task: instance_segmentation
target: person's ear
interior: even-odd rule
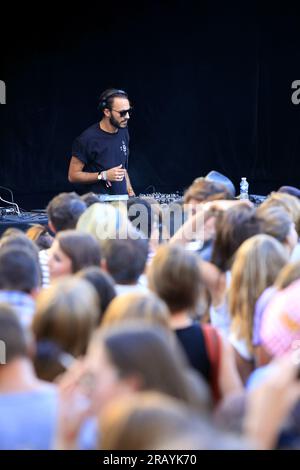
[[[144,384],[144,382],[141,375],[137,374],[133,374],[123,379],[127,387],[132,391],[137,392],[143,390]]]
[[[103,271],[108,272],[106,259],[104,258],[102,258],[100,263],[100,267]]]
[[[48,226],[52,233],[55,234],[56,234],[56,230],[52,222],[49,220],[48,222]]]
[[[33,361],[36,355],[36,351],[37,347],[36,346],[36,342],[33,333],[29,330],[27,328],[26,333],[26,347],[27,357],[32,361]]]
[[[30,292],[30,296],[34,299],[36,299],[40,292],[42,288],[40,287],[39,287],[32,289]]]
[[[107,108],[106,107],[103,111],[103,115],[108,118],[110,117],[111,113],[111,111]]]
[[[290,254],[292,253],[294,249],[298,242],[298,238],[299,238],[295,228],[295,224],[293,223],[290,228],[289,232],[286,238],[285,243],[287,246]]]

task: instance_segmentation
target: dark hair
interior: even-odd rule
[[[113,278],[107,273],[98,267],[91,266],[83,269],[77,273],[78,276],[85,279],[93,285],[98,293],[101,310],[100,315],[100,321],[108,306],[113,299],[116,295]]]
[[[262,231],[267,234],[272,236],[282,243],[286,242],[293,221],[291,216],[288,212],[284,207],[276,206],[270,206],[267,199],[262,205],[258,207],[257,212],[258,217],[260,217],[261,221]]]
[[[66,230],[57,234],[56,239],[62,251],[71,259],[72,267],[72,273],[75,273],[81,269],[90,266],[96,266],[100,267],[101,259],[101,255],[100,246],[95,237],[89,234],[79,232],[75,230]]]
[[[224,272],[230,269],[233,259],[234,254],[241,244],[247,239],[262,232],[261,222],[256,213],[256,209],[245,204],[239,204],[226,211],[221,212],[216,222],[216,236],[213,247],[212,259],[211,260],[220,270]]]
[[[69,193],[61,193],[53,198],[49,203],[46,209],[48,217],[57,232],[68,229],[74,229],[80,216],[86,209],[86,205],[81,199],[79,195],[74,192]]]
[[[42,340],[37,341],[34,362],[36,373],[39,379],[44,380],[49,382],[53,382],[58,376],[67,370],[75,359],[73,355],[63,350],[59,344],[53,340],[42,339]]]
[[[32,251],[27,247],[7,246],[0,248],[0,289],[5,290],[14,290],[29,293],[34,289],[39,287],[41,283],[41,271],[38,259],[36,259]]]
[[[128,212],[132,206],[136,205],[137,213],[132,215],[128,214],[128,218],[131,223],[135,226],[135,221],[139,216],[140,218],[140,211],[138,211],[138,205],[139,205],[143,206],[147,213],[147,227],[142,227],[145,229],[144,232],[146,231],[147,232],[143,234],[148,238],[152,237],[151,236],[154,221],[152,215],[151,204],[145,199],[143,199],[139,197],[131,197],[127,202],[127,208]],[[135,228],[139,229],[139,226]]]
[[[88,192],[80,196],[81,200],[85,203],[87,207],[89,207],[95,203],[99,203],[100,202],[99,198],[96,194],[92,192]]]
[[[107,240],[103,245],[104,256],[106,261],[107,269],[117,284],[129,284],[137,282],[138,278],[144,271],[147,259],[149,246],[148,244],[148,240],[144,239],[141,237],[136,239],[131,238],[123,239]]]
[[[113,100],[117,97],[124,98],[128,99],[128,96],[126,92],[122,90],[114,88],[109,88],[102,92],[99,98],[98,110],[102,111],[106,108],[110,109],[112,108]]]
[[[4,357],[0,359],[0,363],[8,363],[15,359],[19,357],[23,357],[27,356],[27,342],[26,333],[19,320],[13,308],[8,305],[4,303],[0,303],[0,340],[4,347]]]
[[[20,251],[27,250],[31,253],[33,259],[36,261],[39,272],[40,277],[42,280],[42,272],[40,263],[39,258],[39,252],[36,244],[21,231],[20,233],[16,232],[11,232],[3,237],[0,241],[0,250],[9,248],[13,248]]]

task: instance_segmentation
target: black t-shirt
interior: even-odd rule
[[[76,157],[85,164],[83,171],[90,172],[100,172],[122,164],[122,168],[128,169],[129,143],[129,137],[128,128],[120,129],[115,133],[109,133],[102,130],[97,122],[84,131],[81,135],[74,140],[72,148],[72,155]],[[93,192],[97,193],[112,194],[127,194],[125,177],[122,182],[112,182],[112,187],[107,187],[105,181],[100,180],[94,183],[76,185],[79,193]]]
[[[191,326],[175,330],[176,335],[184,350],[186,354],[188,360],[191,366],[199,372],[205,378],[208,383],[210,383],[210,374],[211,370],[210,363],[208,355],[206,348],[204,336],[201,326],[196,322],[191,325]]]

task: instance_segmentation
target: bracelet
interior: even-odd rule
[[[103,171],[102,173],[103,177],[103,181],[104,179],[106,182],[107,178],[107,171]]]

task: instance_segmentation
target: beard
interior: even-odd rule
[[[111,115],[109,119],[110,124],[114,127],[120,129],[127,126],[127,121],[123,123],[123,125],[121,124]]]

